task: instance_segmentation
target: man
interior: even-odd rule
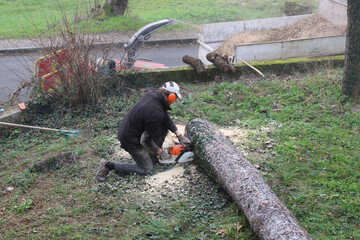
[[[167,150],[162,149],[162,145],[169,130],[177,136],[180,143],[185,144],[190,143],[190,140],[182,135],[171,119],[167,111],[171,110],[170,106],[177,98],[181,99],[180,88],[175,82],[166,82],[159,90],[151,91],[146,94],[131,108],[122,121],[119,127],[117,136],[121,144],[121,147],[129,153],[135,162],[135,164],[131,163],[111,162],[104,159],[100,160],[100,166],[95,179],[101,182],[105,181],[110,171],[115,170],[116,173],[125,174],[135,173],[145,175],[153,172],[153,164],[158,162],[157,156],[166,161],[170,156]]]

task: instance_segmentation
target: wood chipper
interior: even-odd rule
[[[149,39],[154,31],[167,26],[177,24],[180,22],[172,19],[165,19],[148,24],[136,32],[124,46],[125,53],[123,59],[104,59],[100,58],[96,60],[95,66],[88,67],[83,69],[87,69],[83,74],[88,74],[101,73],[106,74],[111,71],[121,71],[129,69],[142,69],[163,68],[167,67],[163,64],[150,62],[151,61],[143,61],[137,60],[135,54],[141,44]],[[80,66],[85,66],[85,64],[92,64],[90,63],[83,63],[76,50],[62,49],[50,54],[36,59],[34,69],[34,74],[36,78],[41,80],[41,89],[44,91],[48,91],[56,87],[56,85],[64,74],[58,71],[69,71],[68,63],[75,60],[81,62]]]

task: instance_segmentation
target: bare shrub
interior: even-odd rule
[[[103,91],[113,78],[109,70],[106,75],[103,71],[97,71],[99,67],[106,67],[107,62],[102,60],[107,59],[110,47],[97,49],[97,54],[93,54],[95,41],[99,37],[97,33],[92,30],[91,25],[92,24],[91,11],[87,11],[86,16],[81,16],[77,10],[72,22],[69,20],[67,15],[58,0],[57,2],[61,12],[61,19],[56,22],[52,16],[46,18],[48,29],[44,32],[39,32],[38,37],[31,39],[38,48],[42,49],[44,57],[36,62],[37,69],[30,84],[33,88],[32,98],[36,100],[44,100],[59,105],[69,107],[81,104],[97,104],[101,97]],[[95,59],[101,59],[98,63]],[[78,20],[83,18],[83,22]]]

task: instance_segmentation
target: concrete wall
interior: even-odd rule
[[[0,113],[0,122],[11,123],[20,123],[22,119],[23,115],[23,111],[19,109],[18,105],[17,105],[5,109],[4,111]],[[8,126],[1,124],[0,125],[0,129],[4,128],[8,128]]]
[[[244,45],[234,46],[235,50],[235,63],[241,62],[240,59],[250,62],[268,60],[309,57],[344,54],[346,37],[345,35],[338,36],[304,39],[286,41]],[[206,55],[215,50],[205,43],[198,41],[198,58],[202,60],[205,65],[211,65],[213,64],[206,59]]]
[[[343,25],[347,25],[347,0],[319,0],[318,9],[318,13],[326,19],[331,22],[335,24]]]
[[[199,37],[199,40],[209,45],[211,43],[217,43],[222,42],[227,39],[234,34],[245,31],[249,31],[265,29],[273,29],[282,27],[287,25],[296,23],[300,20],[308,17],[313,14],[307,14],[305,15],[300,15],[280,17],[254,20],[242,21],[227,22],[207,24],[203,24],[201,28],[201,33]],[[318,7],[318,13],[329,21],[335,24],[346,25],[347,23],[347,0],[319,0]]]
[[[239,32],[256,30],[267,29],[273,29],[283,27],[283,26],[295,23],[302,19],[307,18],[313,14],[307,14],[305,15],[301,15],[280,17],[254,20],[228,22],[207,24],[203,24],[201,29],[201,33],[199,37],[199,40],[207,44],[211,43],[222,42],[227,39],[234,34]],[[319,0],[318,9],[318,13],[329,21],[335,24],[346,25],[347,23],[347,0]]]
[[[268,43],[243,45],[235,47],[235,62],[242,62],[237,58],[240,58],[248,62],[267,60],[272,60],[294,58],[309,57],[329,55],[340,54],[344,54],[345,50],[345,42],[346,38],[345,34],[340,36],[337,36],[296,40]]]
[[[234,34],[239,32],[256,30],[267,29],[273,29],[283,27],[283,26],[295,23],[302,19],[309,17],[311,14],[302,15],[282,17],[263,19],[243,21],[229,22],[220,23],[206,24],[202,25],[201,32],[199,40],[207,44],[212,43],[218,42],[222,42],[227,39]]]
[[[235,57],[237,56],[247,61],[254,61],[312,56],[319,55],[327,55],[344,53],[345,47],[345,36],[337,36],[328,38],[308,39],[261,44],[251,44],[236,47],[236,52]],[[313,14],[301,15],[263,19],[220,23],[206,24],[202,25],[201,33],[199,37],[199,42],[198,57],[207,65],[212,64],[206,60],[206,54],[221,46],[224,41],[234,34],[240,32],[265,29],[276,29],[299,21],[312,15]],[[319,0],[318,13],[334,24],[347,25],[347,0]]]

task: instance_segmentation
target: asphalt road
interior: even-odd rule
[[[26,81],[32,77],[34,69],[34,63],[36,59],[42,56],[38,53],[29,53],[25,54],[15,54],[0,56],[0,107],[2,109],[1,103],[7,101],[10,95],[22,82]],[[178,45],[173,44],[171,45],[164,45],[140,48],[137,52],[136,56],[142,58],[151,59],[152,62],[161,63],[169,67],[186,66],[182,61],[182,57],[186,54],[195,57],[197,56],[197,45],[195,44]],[[116,49],[109,51],[107,58],[112,59],[120,59],[123,55],[123,51]],[[28,97],[26,90],[22,90],[18,100],[22,101],[26,101]],[[95,52],[94,55],[97,56],[102,55],[102,52]]]

